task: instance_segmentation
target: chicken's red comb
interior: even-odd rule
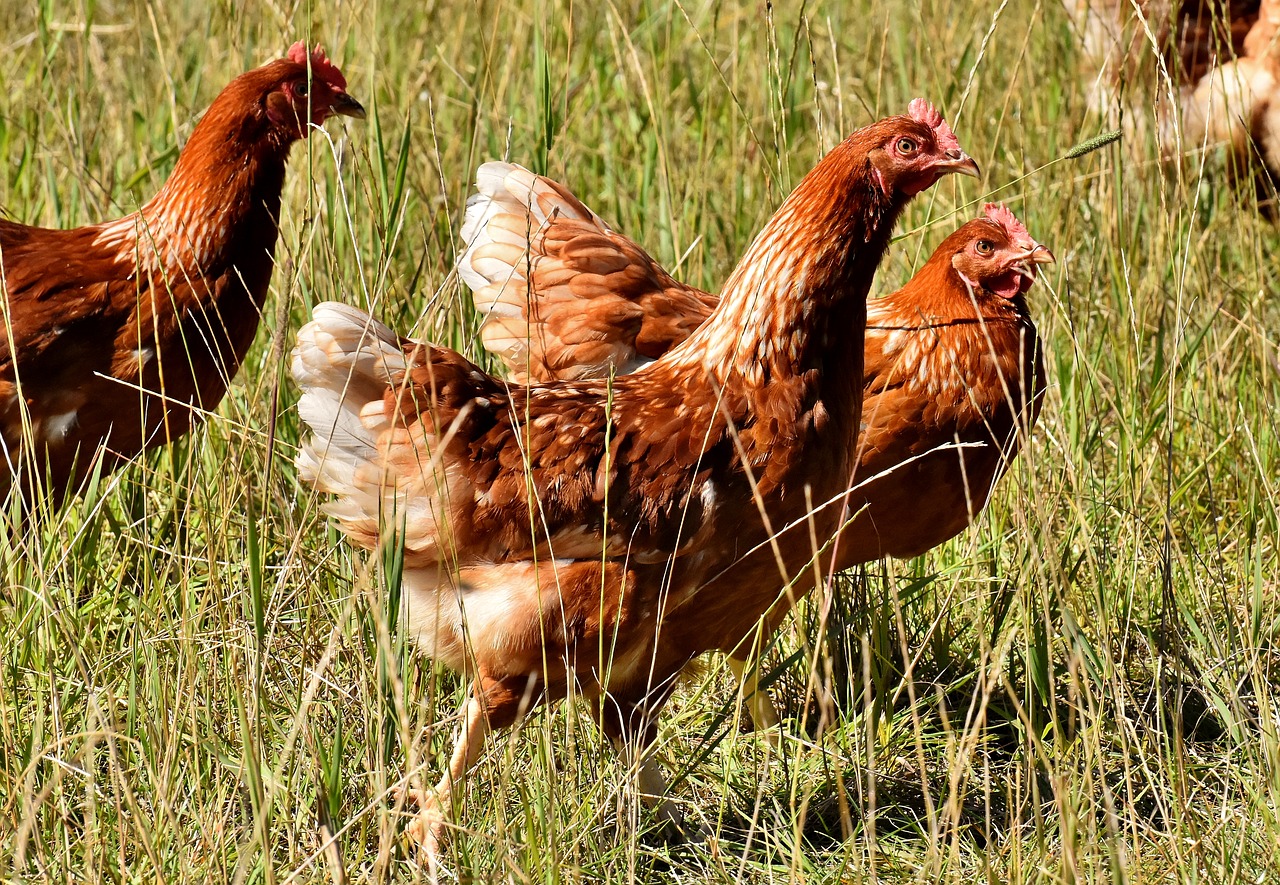
[[[319,43],[310,53],[310,67],[313,77],[324,81],[336,90],[345,91],[347,85],[345,78],[341,72],[327,57]],[[304,66],[308,64],[308,50],[305,41],[298,41],[289,48],[287,56],[291,61]]]
[[[944,150],[961,150],[958,140],[951,129],[935,106],[924,98],[916,98],[909,103],[908,114],[911,118],[934,130],[935,136],[939,146]]]
[[[988,203],[984,205],[984,213],[988,219],[1005,228],[1011,240],[1025,239],[1034,241],[1021,221],[1004,205],[1004,204]]]

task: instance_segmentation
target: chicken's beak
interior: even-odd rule
[[[1045,246],[1037,244],[1027,257],[1035,265],[1056,263],[1056,259],[1052,252]]]
[[[980,171],[977,163],[963,151],[958,149],[950,149],[945,152],[945,159],[939,161],[934,164],[934,168],[939,170],[940,174],[953,173],[968,175],[976,178],[980,178]]]
[[[1038,266],[1042,264],[1054,263],[1056,260],[1052,252],[1046,246],[1035,244],[1030,248],[1023,252],[1012,255],[1007,264],[1008,269],[1020,275],[1026,281],[1019,289],[1025,292],[1036,279]]]
[[[348,94],[344,92],[336,92],[333,97],[330,107],[333,114],[346,116],[362,120],[366,118],[366,112],[362,105]]]

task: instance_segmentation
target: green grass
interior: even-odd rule
[[[0,10],[0,207],[24,222],[67,227],[126,213],[159,188],[199,113],[231,76],[275,56],[300,35],[322,40],[371,114],[294,150],[272,297],[254,351],[215,418],[183,444],[103,481],[89,496],[0,547],[0,873],[13,882],[388,882],[424,876],[396,838],[407,819],[388,795],[413,764],[431,778],[443,762],[462,689],[456,678],[413,659],[397,629],[382,566],[342,544],[291,467],[299,430],[283,356],[313,302],[343,299],[480,359],[465,298],[451,272],[463,204],[477,163],[503,155],[557,177],[686,280],[714,290],[784,194],[845,133],[926,94],[942,107],[986,177],[942,184],[911,207],[877,285],[895,288],[988,193],[1006,200],[1060,260],[1031,294],[1053,381],[1035,437],[975,528],[918,561],[878,563],[811,601],[780,636],[765,665],[789,723],[781,754],[741,730],[730,679],[718,660],[683,686],[665,716],[659,750],[686,814],[718,833],[708,844],[668,843],[630,796],[628,774],[601,740],[583,704],[541,710],[511,736],[495,739],[471,779],[449,865],[465,880],[517,882],[1264,882],[1280,874],[1280,700],[1276,693],[1280,499],[1278,232],[1208,157],[1169,167],[1142,137],[1059,163],[1072,146],[1110,128],[1090,111],[1077,43],[1058,4],[800,3],[757,4],[361,3],[290,5],[46,1]]]

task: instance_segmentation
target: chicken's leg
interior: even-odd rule
[[[766,739],[774,749],[778,749],[781,740],[780,717],[768,693],[759,686],[758,661],[749,666],[744,659],[731,655],[728,658],[728,665],[739,685],[740,694],[746,703],[755,731],[768,731]]]
[[[540,690],[540,682],[536,676],[517,675],[505,678],[493,678],[482,673],[477,679],[462,711],[463,727],[455,743],[448,768],[433,790],[405,789],[403,794],[415,800],[420,808],[418,818],[405,832],[418,846],[427,861],[431,881],[437,881],[438,856],[447,825],[452,813],[452,794],[454,787],[477,761],[483,749],[486,736],[490,730],[510,727],[536,699]]]
[[[650,751],[657,738],[656,715],[670,690],[669,685],[659,696],[651,698],[644,704],[626,703],[612,697],[596,702],[597,719],[620,757],[636,773],[639,798],[644,805],[653,810],[659,821],[682,832],[686,829],[678,805],[667,796],[667,781],[657,761]]]
[[[489,721],[479,697],[480,691],[478,685],[468,698],[462,710],[463,727],[455,743],[448,768],[433,790],[406,789],[403,794],[415,800],[419,807],[418,817],[406,830],[406,835],[419,845],[419,849],[426,858],[432,880],[436,880],[439,852],[452,806],[452,790],[479,758],[489,729]]]
[[[660,822],[682,828],[683,820],[679,809],[667,795],[667,782],[656,759],[648,751],[650,743],[643,746],[638,742],[618,736],[611,739],[615,750],[631,770],[637,770],[638,795],[642,803],[653,811]]]

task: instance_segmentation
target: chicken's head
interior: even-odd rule
[[[910,197],[930,187],[946,174],[958,173],[979,177],[977,163],[963,151],[955,135],[938,110],[922,97],[910,102],[908,114],[886,119],[872,127],[877,143],[868,152],[872,175],[882,192],[891,197],[897,194]]]
[[[1051,251],[1032,238],[1025,227],[1008,208],[1001,204],[987,203],[983,216],[964,225],[947,239],[939,249],[950,253],[952,266],[969,289],[975,292],[982,290],[1007,299],[1024,294],[1036,280],[1038,265],[1055,261]]]
[[[327,57],[319,45],[309,52],[304,42],[300,41],[290,47],[286,58],[270,63],[249,74],[258,76],[262,90],[262,104],[267,119],[274,130],[287,141],[306,137],[311,125],[319,125],[335,114],[364,119],[364,107],[347,93],[345,76]]]

